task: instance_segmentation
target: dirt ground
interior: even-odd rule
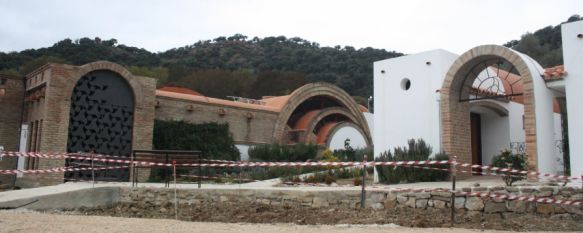
[[[240,223],[282,223],[302,225],[327,225],[350,224],[395,224],[400,226],[424,228],[450,227],[450,211],[446,209],[432,209],[422,210],[405,207],[391,210],[376,211],[371,209],[360,210],[356,209],[314,208],[303,206],[274,206],[251,203],[234,206],[224,203],[204,203],[197,205],[184,205],[179,208],[179,219],[184,221],[205,222]],[[487,229],[521,231],[583,231],[583,216],[573,217],[569,215],[558,215],[551,217],[532,214],[498,214],[474,215],[458,210],[455,227],[483,230]],[[110,207],[91,209],[79,209],[60,212],[61,214],[84,215],[94,215],[120,217],[165,219],[172,219],[176,217],[172,203],[168,203],[161,206],[150,205],[146,206],[139,206],[135,204],[120,204]]]
[[[139,232],[194,232],[217,233],[249,232],[256,233],[270,233],[274,232],[283,233],[327,232],[350,233],[364,232],[371,233],[419,233],[438,232],[451,233],[480,232],[484,231],[453,228],[410,228],[393,225],[307,225],[285,224],[260,224],[238,223],[225,223],[193,222],[164,219],[124,218],[117,217],[70,215],[29,212],[0,211],[0,232],[20,232],[24,233],[49,232],[82,233],[105,232],[111,233],[120,232],[126,233]]]

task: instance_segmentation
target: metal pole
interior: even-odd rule
[[[456,175],[457,170],[456,168],[457,162],[457,158],[458,157],[454,156],[451,165],[451,170],[450,168],[452,179],[452,183],[451,202],[451,226],[453,227],[455,220],[455,203]]]
[[[176,173],[176,162],[174,159],[172,163],[173,164],[173,168],[174,186],[174,195],[175,213],[175,219],[178,220],[178,208],[177,191]]]
[[[362,210],[365,206],[365,199],[366,193],[365,189],[366,171],[366,161],[367,163],[366,155],[364,155],[363,165],[362,180],[361,200],[361,208]]]
[[[95,175],[94,164],[93,155],[95,154],[91,153],[90,155],[91,163],[92,180],[92,188],[94,188],[95,184]]]

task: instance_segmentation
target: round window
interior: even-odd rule
[[[410,89],[411,85],[411,81],[407,78],[403,78],[405,79],[402,79],[401,84],[401,88],[406,91]]]

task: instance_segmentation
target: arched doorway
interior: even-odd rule
[[[126,80],[117,73],[109,70],[94,70],[81,77],[77,82],[72,92],[71,99],[67,146],[67,152],[90,152],[118,156],[130,156],[132,145],[134,109],[134,95],[132,89]],[[110,171],[106,170],[95,172],[95,180],[110,180],[127,181],[129,177],[129,169],[119,169]],[[91,172],[78,171],[65,173],[65,179],[81,179],[85,180],[91,178]],[[74,166],[81,162],[69,159],[66,166]],[[109,165],[105,163],[99,165]]]
[[[457,156],[460,162],[472,162],[471,153],[471,116],[470,112],[471,102],[486,99],[501,99],[510,100],[521,97],[523,102],[524,120],[524,133],[525,151],[528,157],[528,165],[530,170],[539,170],[539,160],[546,161],[546,157],[541,159],[539,155],[552,154],[552,136],[536,133],[540,131],[552,132],[553,127],[552,122],[546,115],[552,114],[552,100],[544,89],[546,88],[543,80],[539,77],[534,77],[543,70],[535,61],[525,55],[504,47],[495,45],[486,45],[473,48],[460,56],[452,65],[446,75],[441,91],[441,108],[442,140],[444,152]],[[496,83],[494,79],[487,81],[480,78],[484,69],[489,71],[490,67],[497,67],[504,72],[519,76],[522,84],[522,90],[518,91],[510,87],[505,87],[503,83]],[[486,87],[473,85],[477,82],[482,82]],[[501,75],[497,75],[499,81]]]

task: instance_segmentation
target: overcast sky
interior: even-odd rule
[[[348,45],[360,48],[368,46],[407,53],[414,53],[437,48],[445,49],[459,54],[475,46],[483,44],[502,44],[513,39],[518,39],[527,31],[534,31],[545,26],[558,24],[574,14],[583,14],[583,0],[438,0],[369,1],[275,0],[241,0],[237,1],[219,0],[200,1],[174,0],[147,1],[101,0],[97,1],[81,0],[0,0],[0,52],[19,51],[24,49],[47,47],[65,38],[77,39],[83,37],[107,39],[116,38],[119,43],[143,48],[156,52],[192,44],[198,41],[241,33],[250,38],[272,36],[300,37],[318,43],[322,46]]]

